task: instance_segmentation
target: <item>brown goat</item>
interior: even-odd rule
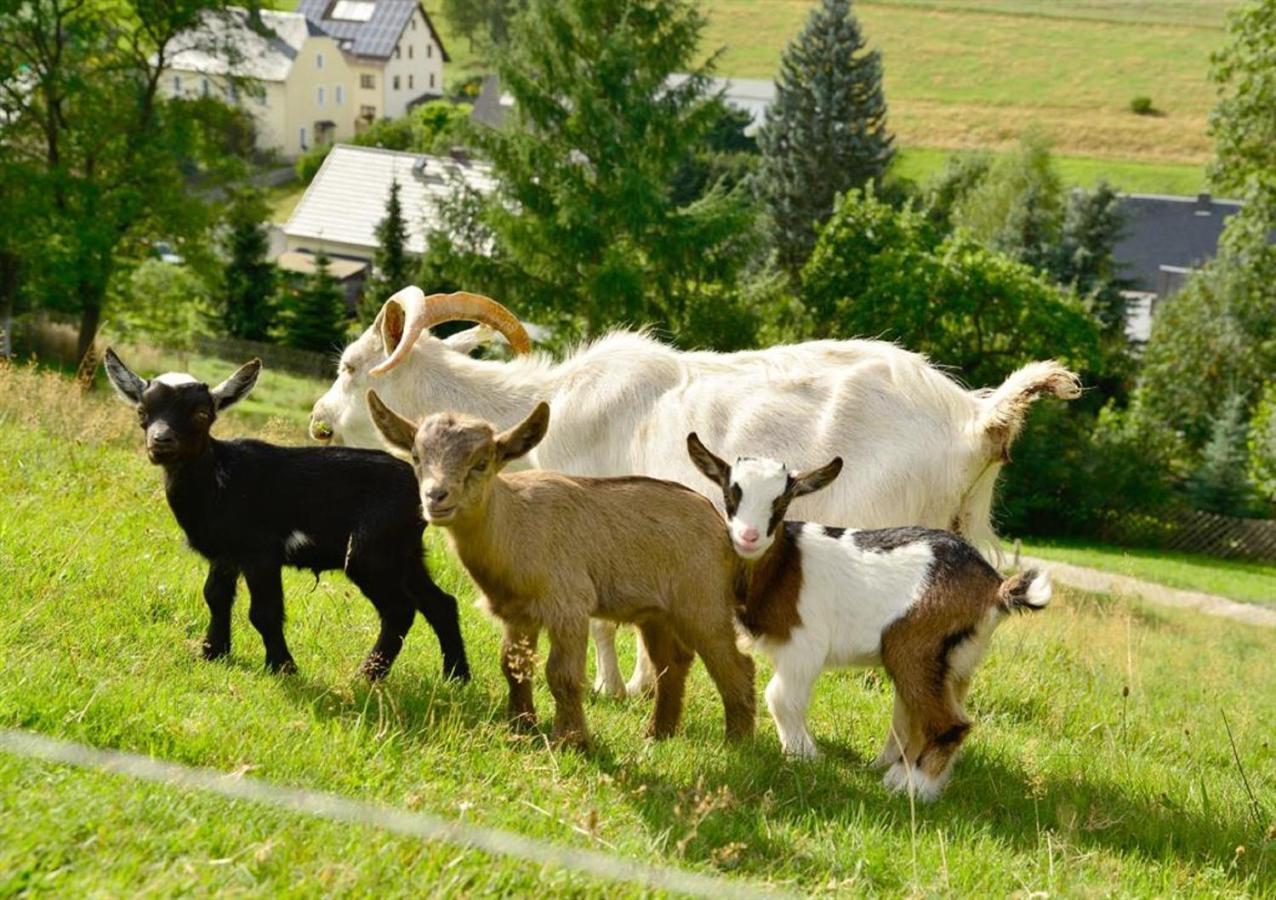
[[[549,632],[550,650],[545,673],[556,704],[553,734],[558,741],[583,746],[589,742],[582,704],[590,617],[638,624],[657,672],[655,710],[647,735],[659,739],[675,733],[681,717],[685,682],[694,654],[700,655],[723,700],[728,740],[752,735],[755,715],[753,662],[737,650],[733,623],[736,583],[742,568],[713,506],[705,497],[679,484],[643,477],[613,478],[576,477],[540,470],[501,474],[503,465],[528,453],[546,435],[550,408],[543,402],[520,424],[498,435],[488,422],[452,413],[435,414],[417,426],[387,408],[372,391],[367,398],[374,423],[390,447],[411,452],[426,520],[445,529],[458,556],[485,595],[489,610],[505,624],[501,664],[509,685],[509,713],[517,727],[535,724],[530,665],[541,628]]]

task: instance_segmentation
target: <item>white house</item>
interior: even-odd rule
[[[432,156],[340,144],[334,146],[283,228],[285,247],[284,267],[299,254],[312,254],[322,250],[332,258],[369,262],[378,246],[375,228],[384,217],[391,186],[396,180],[400,186],[400,200],[408,233],[407,250],[417,256],[425,252],[428,233],[443,227],[438,205],[461,187],[488,194],[495,186],[489,165],[462,158]]]
[[[209,13],[204,26],[181,38],[163,73],[163,87],[170,96],[216,95],[249,109],[256,123],[258,148],[277,150],[286,157],[294,157],[318,144],[348,139],[378,119],[402,116],[415,103],[441,96],[446,51],[424,8],[413,0],[302,0],[298,13],[263,10],[254,18],[245,10],[231,7],[222,14]],[[238,92],[226,76],[232,73],[250,81],[253,88]]]

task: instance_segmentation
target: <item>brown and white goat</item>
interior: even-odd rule
[[[741,591],[738,621],[744,640],[770,660],[775,673],[765,692],[785,753],[813,759],[819,754],[806,726],[806,711],[816,679],[827,668],[882,665],[895,685],[894,716],[876,764],[888,768],[883,782],[892,790],[910,790],[925,801],[937,797],[949,777],[953,760],[972,724],[962,708],[971,679],[999,622],[1010,612],[1040,610],[1050,601],[1050,579],[1032,569],[1003,580],[970,543],[950,532],[912,527],[862,530],[783,521],[791,500],[827,486],[842,470],[840,457],[817,469],[798,473],[773,460],[741,457],[732,467],[706,449],[693,432],[686,441],[695,466],[723,490],[730,540],[749,567]]]
[[[584,746],[589,740],[583,707],[590,617],[638,624],[657,672],[655,710],[647,734],[658,739],[674,734],[681,716],[686,676],[695,654],[700,656],[724,701],[727,739],[743,738],[753,733],[755,710],[753,661],[737,649],[733,624],[735,593],[741,566],[711,502],[687,486],[644,477],[612,478],[577,477],[538,469],[501,473],[504,465],[525,455],[543,439],[549,425],[549,406],[542,401],[525,420],[500,434],[486,421],[452,413],[434,414],[418,426],[394,413],[369,391],[370,415],[389,447],[411,453],[426,521],[445,529],[458,556],[486,597],[489,610],[503,622],[502,667],[509,686],[509,713],[517,726],[534,724],[531,662],[541,628],[549,632],[550,650],[545,673],[556,704],[553,735],[562,742]]]

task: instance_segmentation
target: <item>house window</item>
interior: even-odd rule
[[[416,21],[415,17],[413,17],[410,22],[411,31],[412,30],[416,31]]]
[[[371,74],[362,74],[360,78],[360,86],[364,89],[375,89],[375,77]]]
[[[210,86],[208,78],[202,79],[201,88],[202,96],[207,97],[210,95]]]
[[[316,69],[324,69],[324,58],[322,53],[316,53]]]
[[[411,60],[414,56],[414,46],[410,44],[408,50],[408,58]]]
[[[173,75],[173,90],[174,94],[180,94],[182,90],[181,76]]]
[[[338,85],[334,87],[334,101],[335,105],[340,106],[344,104],[344,93],[343,86]]]
[[[228,83],[225,87],[225,93],[227,101],[231,103],[236,103],[238,100],[238,94],[236,86],[232,83]]]
[[[325,88],[322,86],[317,86],[317,106],[323,106],[325,102]]]
[[[307,138],[307,131],[304,126],[300,128],[300,147],[303,151],[308,149]]]
[[[400,46],[396,45],[395,50],[395,54],[394,52],[395,59],[399,59],[401,56],[401,50]]]
[[[400,76],[396,75],[393,78],[393,89],[396,91],[400,90]]]
[[[364,105],[360,107],[360,117],[370,122],[376,118],[376,106]]]
[[[430,72],[429,79],[429,84],[431,89],[435,88],[435,74]]]
[[[409,90],[414,89],[414,75],[410,74],[408,76],[408,86]]]
[[[432,52],[433,44],[427,44],[427,58],[432,58]]]

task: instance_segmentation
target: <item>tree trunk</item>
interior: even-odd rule
[[[91,386],[91,374],[96,366],[96,360],[85,360],[92,350],[100,323],[102,307],[101,298],[95,290],[87,285],[82,285],[81,288],[84,304],[81,315],[77,345],[77,360],[81,370],[80,373],[83,377],[87,368],[89,381],[85,382],[86,389]]]

